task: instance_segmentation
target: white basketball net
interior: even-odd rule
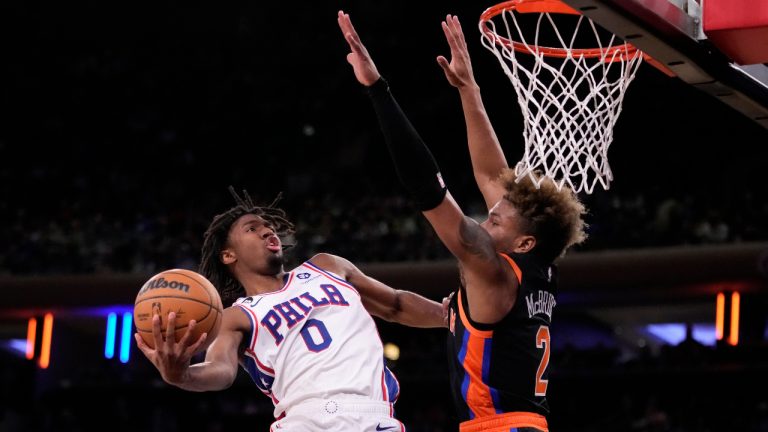
[[[625,45],[621,50],[608,50],[614,43],[615,35],[607,45],[603,43],[592,20],[580,15],[572,35],[563,37],[550,13],[539,13],[532,45],[524,37],[514,11],[506,10],[498,17],[504,24],[506,35],[500,38],[493,20],[488,20],[486,29],[480,24],[483,45],[496,55],[515,89],[525,122],[524,134],[525,146],[524,158],[515,167],[518,181],[527,176],[539,187],[544,178],[550,178],[560,190],[565,182],[576,192],[592,193],[597,181],[607,190],[613,178],[606,153],[613,138],[613,128],[622,109],[622,100],[642,61],[643,54],[638,50],[628,50]],[[596,42],[591,48],[598,47],[602,53],[600,57],[588,58],[573,52],[577,34],[583,21],[588,22]],[[539,47],[539,33],[542,23],[553,30],[560,47],[567,55],[562,58],[545,56]],[[509,42],[518,40],[526,52],[518,54]],[[586,36],[582,34],[578,37],[581,44]],[[537,177],[537,170],[545,175]]]

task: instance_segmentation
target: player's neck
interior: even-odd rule
[[[245,289],[247,295],[257,295],[277,291],[281,289],[285,286],[285,277],[288,273],[281,269],[276,275],[267,275],[255,273],[251,273],[239,278],[241,283]]]

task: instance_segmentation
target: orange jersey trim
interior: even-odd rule
[[[548,426],[546,418],[539,414],[527,412],[512,412],[510,413],[505,413],[479,418],[461,423],[459,427],[459,432],[509,432],[510,428],[517,428],[526,427],[539,429],[543,432],[548,432]]]
[[[472,335],[482,338],[490,338],[493,334],[493,330],[480,330],[476,328],[470,323],[465,311],[463,307],[463,293],[459,289],[457,303],[458,303],[459,315],[463,325],[468,332]]]
[[[522,283],[522,271],[512,258],[507,255],[503,253],[498,253],[504,258],[505,258],[510,265],[513,269],[517,278],[518,282],[518,283]]]
[[[458,305],[459,313],[462,323],[464,326],[472,335],[480,337],[488,338],[492,337],[493,331],[491,330],[486,331],[477,329],[470,323],[463,306],[461,295],[461,291],[459,291]],[[503,253],[499,253],[511,266],[517,278],[518,283],[522,283],[522,271],[512,258]]]

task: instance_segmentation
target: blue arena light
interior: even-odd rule
[[[683,342],[686,338],[686,323],[657,323],[655,324],[649,324],[645,326],[646,331],[663,341],[665,343],[671,345],[677,345]],[[716,341],[715,332],[715,326],[708,323],[694,323],[692,326],[692,335],[693,339],[704,345],[710,346],[714,346]]]
[[[26,339],[10,339],[4,344],[6,348],[13,352],[22,356],[25,356],[27,349],[28,344]]]
[[[121,336],[120,355],[120,361],[123,363],[128,363],[130,356],[130,348],[131,344],[130,342],[132,330],[132,313],[130,312],[123,313],[122,328]]]
[[[649,324],[645,326],[646,330],[663,341],[665,343],[672,345],[677,345],[685,339],[686,333],[685,324],[681,323],[658,323],[654,324]]]
[[[110,359],[114,358],[115,346],[116,326],[117,316],[115,312],[108,313],[107,321],[107,325],[105,345],[105,349],[104,354],[106,359]]]

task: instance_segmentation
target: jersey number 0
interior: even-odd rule
[[[332,339],[325,325],[322,321],[315,319],[307,319],[300,332],[303,339],[308,349],[313,352],[319,352],[324,350],[329,346],[332,341]],[[313,328],[316,332],[310,332]]]

